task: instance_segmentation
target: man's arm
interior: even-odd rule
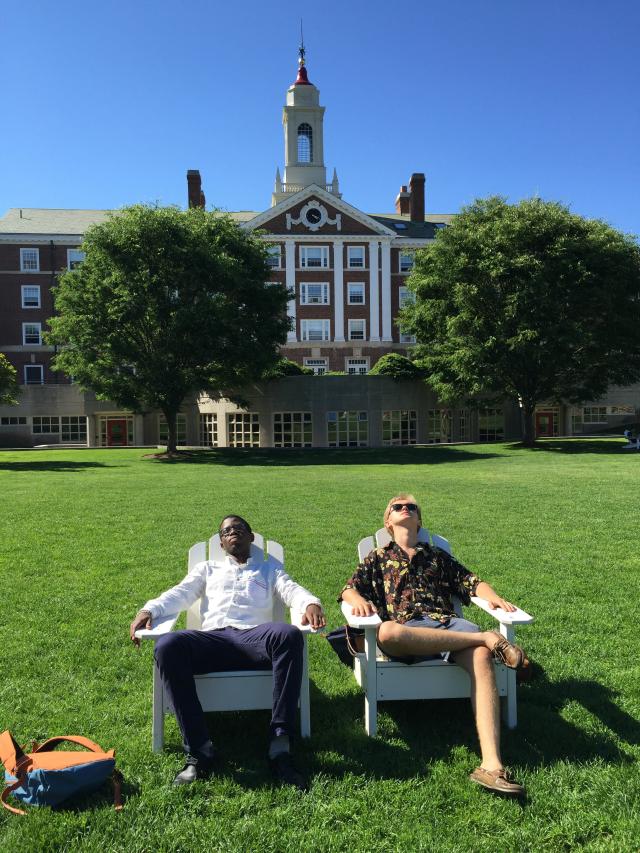
[[[326,626],[326,620],[320,600],[305,588],[295,582],[279,565],[275,571],[274,593],[279,596],[286,606],[296,611],[302,612],[301,624],[309,624],[315,630]]]
[[[378,611],[373,601],[374,595],[374,586],[372,580],[373,573],[377,560],[377,551],[371,551],[358,566],[355,572],[343,589],[339,598],[353,607],[353,615],[362,617],[373,615]]]
[[[141,609],[135,617],[130,626],[130,639],[138,648],[140,645],[140,639],[135,636],[136,631],[140,629],[152,629],[152,615],[149,610]]]
[[[135,636],[135,632],[141,628],[152,628],[152,619],[178,613],[186,609],[204,593],[206,582],[206,562],[196,564],[181,582],[160,595],[157,599],[150,599],[138,613],[130,625],[130,638],[135,645],[139,647],[139,641]]]
[[[499,596],[488,583],[481,581],[478,584],[475,590],[475,595],[480,598],[488,602],[491,609],[501,608],[507,612],[512,612],[516,610],[516,606]]]
[[[353,609],[353,616],[364,617],[374,615],[377,611],[375,605],[370,601],[366,599],[353,588],[347,588],[342,591],[342,600],[351,605]]]

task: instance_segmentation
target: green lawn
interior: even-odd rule
[[[0,814],[0,850],[178,851],[605,850],[637,850],[640,837],[640,674],[637,617],[640,454],[623,451],[621,440],[547,442],[534,452],[503,444],[376,451],[211,451],[175,463],[142,459],[142,450],[0,451],[0,578],[1,590],[0,728],[10,728],[21,743],[57,734],[82,733],[116,750],[125,779],[125,809],[116,815],[106,792],[91,797],[82,810],[33,809],[26,818]],[[466,781],[479,759],[469,704],[463,701],[382,704],[378,738],[367,739],[362,724],[363,702],[354,682],[322,637],[311,637],[312,739],[297,748],[298,763],[307,767],[314,783],[309,795],[271,787],[264,758],[269,713],[210,716],[212,735],[226,759],[218,779],[175,791],[169,784],[182,759],[176,722],[167,720],[167,747],[161,756],[150,753],[151,646],[135,651],[127,636],[129,622],[143,602],[183,577],[188,546],[209,536],[223,515],[240,511],[259,531],[285,544],[288,569],[296,579],[323,597],[331,627],[342,623],[335,597],[354,567],[356,541],[378,528],[387,498],[401,490],[412,491],[424,505],[426,526],[450,539],[455,554],[508,597],[536,616],[537,622],[520,630],[519,638],[539,668],[535,681],[520,688],[518,730],[503,733],[503,755],[529,792],[524,805],[494,797]]]

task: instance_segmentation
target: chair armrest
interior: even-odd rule
[[[153,628],[149,629],[138,629],[135,633],[135,637],[141,639],[151,638],[156,639],[161,636],[170,632],[174,627],[180,614],[172,614],[171,616],[167,616],[157,619],[152,619]]]
[[[534,621],[534,617],[519,608],[512,612],[507,612],[500,608],[491,608],[488,602],[476,596],[471,596],[472,603],[482,609],[501,623],[509,625],[518,624],[526,624]]]
[[[299,628],[302,633],[309,634],[316,634],[324,632],[327,628],[314,629],[308,624],[302,624],[302,618],[305,612],[291,609],[290,612],[290,618],[291,624]]]
[[[356,628],[363,628],[378,626],[382,621],[378,615],[376,614],[366,617],[353,616],[353,609],[351,605],[344,601],[341,601],[341,610],[346,619],[349,626]]]

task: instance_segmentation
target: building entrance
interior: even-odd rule
[[[551,411],[536,411],[535,416],[535,427],[536,437],[552,437],[557,434],[557,412]]]
[[[120,447],[128,445],[127,426],[127,418],[120,419],[111,418],[107,419],[106,429],[107,447]]]

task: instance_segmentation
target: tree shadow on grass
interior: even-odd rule
[[[486,451],[469,450],[464,446],[446,446],[345,449],[256,449],[237,449],[185,450],[170,458],[153,458],[155,464],[169,465],[180,464],[225,465],[233,467],[251,466],[278,467],[288,467],[334,465],[369,465],[390,464],[397,465],[436,464],[490,459],[504,455]]]
[[[609,437],[602,439],[582,439],[560,440],[555,439],[549,440],[538,440],[533,447],[525,448],[520,442],[506,445],[508,449],[519,450],[527,449],[533,452],[546,452],[567,454],[618,455],[622,452],[629,453],[633,451],[623,451],[626,442],[618,440],[614,441]]]
[[[94,462],[70,460],[49,460],[25,462],[12,461],[4,462],[0,459],[0,471],[19,472],[43,472],[47,471],[62,472],[76,472],[90,469],[105,468],[116,468],[124,466]]]

